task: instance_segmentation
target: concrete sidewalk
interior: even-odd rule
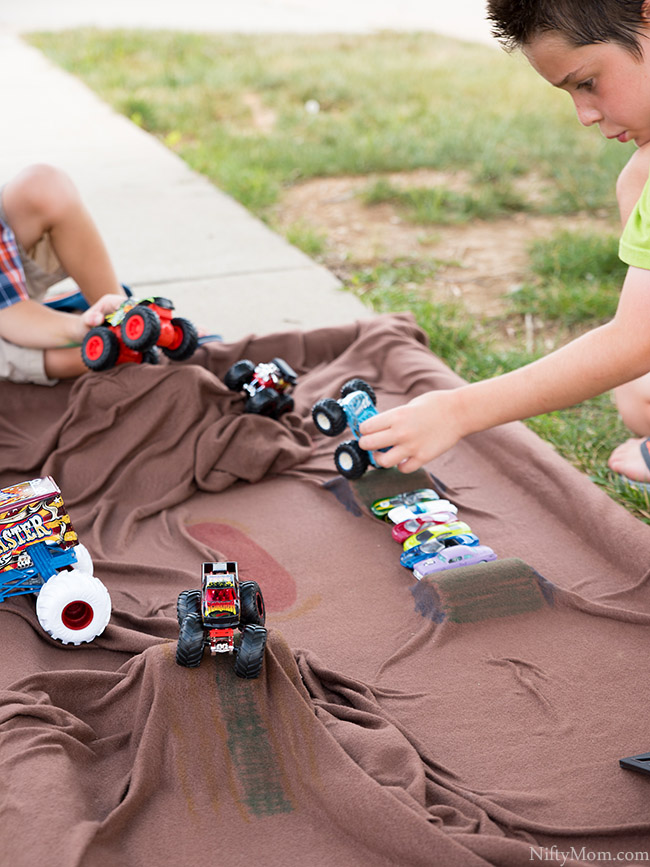
[[[105,105],[82,83],[56,67],[15,35],[0,32],[0,49],[4,68],[11,71],[11,86],[3,93],[5,116],[13,121],[5,128],[0,153],[0,179],[4,181],[31,162],[47,162],[65,169],[77,184],[104,237],[121,280],[131,286],[135,295],[158,294],[172,298],[180,314],[229,341],[251,333],[263,334],[293,328],[306,329],[348,322],[373,315],[356,297],[340,288],[337,278],[265,226],[144,131]]]

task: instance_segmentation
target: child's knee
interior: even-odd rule
[[[76,187],[66,173],[56,167],[45,164],[36,164],[26,168],[14,181],[16,185],[15,195],[20,197],[23,207],[30,210],[34,215],[38,215],[43,224],[51,226],[56,224],[69,212],[70,208],[77,206],[80,201]]]
[[[650,376],[647,375],[614,389],[614,396],[618,411],[624,424],[633,432],[640,436],[650,436]]]

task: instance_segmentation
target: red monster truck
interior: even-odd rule
[[[199,667],[206,647],[210,647],[211,654],[224,653],[235,653],[234,670],[239,677],[249,679],[258,677],[262,667],[267,635],[263,596],[256,581],[239,582],[237,562],[203,562],[201,590],[186,590],[180,593],[177,603],[177,615],[180,630],[176,653],[176,663],[186,667]],[[236,629],[241,631],[241,636],[234,635]]]
[[[23,482],[0,490],[0,602],[19,595],[37,594],[36,613],[42,628],[54,638],[65,644],[79,644],[91,641],[103,632],[110,618],[112,601],[104,584],[93,575],[93,563],[87,549],[80,544],[65,509],[60,489],[50,476]]]
[[[90,329],[82,342],[82,358],[87,367],[95,371],[110,369],[118,364],[129,362],[142,363],[156,363],[158,359],[156,347],[160,347],[165,355],[172,360],[181,361],[190,358],[198,347],[198,334],[193,324],[186,319],[173,317],[174,305],[170,300],[160,297],[150,297],[140,300],[130,297],[115,312],[106,316],[103,324]]]
[[[225,385],[231,390],[238,392],[244,391],[247,395],[244,411],[264,415],[277,419],[281,415],[294,409],[294,399],[286,392],[297,383],[297,375],[287,362],[280,358],[274,358],[271,362],[255,364],[246,358],[235,362],[226,373],[224,380]]]

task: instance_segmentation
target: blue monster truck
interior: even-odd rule
[[[341,443],[336,448],[334,458],[336,468],[343,477],[353,480],[362,477],[369,465],[377,467],[373,452],[369,452],[361,448],[357,441],[360,436],[359,427],[367,419],[377,414],[375,393],[372,387],[362,379],[355,378],[348,381],[341,387],[341,399],[324,398],[312,406],[312,418],[317,429],[327,436],[333,437],[343,432],[348,425],[355,438]]]
[[[90,641],[103,632],[110,618],[111,602],[107,589],[93,574],[92,560],[86,548],[80,544],[64,506],[60,489],[50,476],[20,483],[0,490],[0,602],[20,595],[37,594],[36,611],[40,625],[47,633],[64,644],[79,644]]]

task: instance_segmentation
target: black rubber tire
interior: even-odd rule
[[[179,638],[177,643],[176,656],[176,662],[180,665],[191,668],[199,666],[202,660],[205,643],[205,635],[203,626],[200,615],[192,613],[186,616],[180,628]]]
[[[194,353],[198,346],[198,333],[194,325],[189,320],[182,318],[173,318],[170,324],[181,331],[181,342],[176,348],[162,347],[162,351],[170,360],[177,361],[183,361],[189,359]]]
[[[273,388],[266,387],[257,392],[247,399],[245,406],[245,412],[267,416],[273,416],[277,409],[279,398],[279,393]]]
[[[234,669],[237,676],[246,679],[252,679],[258,677],[262,668],[267,637],[267,631],[265,627],[250,624],[245,627],[242,633],[241,642],[236,654]]]
[[[347,420],[344,410],[336,400],[332,398],[324,398],[313,405],[311,413],[315,426],[319,431],[327,436],[335,436],[343,432],[347,424]]]
[[[272,416],[277,419],[282,415],[287,413],[293,411],[295,405],[292,396],[285,394],[280,394],[277,403],[276,408]]]
[[[253,581],[245,581],[240,584],[240,625],[242,628],[250,624],[264,626],[266,614],[262,592],[257,582]]]
[[[338,472],[345,478],[351,480],[357,479],[364,475],[370,463],[369,457],[367,452],[361,448],[355,440],[350,440],[339,444],[335,451],[334,460]]]
[[[252,381],[255,369],[253,362],[247,359],[243,359],[234,363],[227,371],[224,378],[224,383],[231,391],[239,392],[243,390],[244,386]]]
[[[177,604],[177,619],[180,628],[186,616],[192,613],[200,616],[201,612],[201,591],[197,589],[189,589],[181,592],[178,597]]]
[[[160,358],[158,348],[154,346],[142,352],[142,363],[153,365],[157,365],[160,364]]]
[[[119,338],[106,326],[97,326],[90,329],[85,336],[81,346],[82,359],[88,368],[95,371],[107,370],[115,366],[120,350]],[[102,345],[99,352],[100,341]]]
[[[143,352],[155,345],[160,336],[161,330],[160,317],[153,309],[139,303],[126,314],[121,324],[121,333],[124,344],[129,348],[138,351]],[[142,324],[141,332],[135,336],[128,333],[135,319],[140,319]]]
[[[355,391],[363,391],[369,396],[373,404],[376,405],[376,395],[373,388],[365,381],[359,378],[355,378],[347,381],[341,388],[341,397],[343,398]]]
[[[280,358],[277,357],[272,359],[272,363],[276,365],[284,381],[292,385],[294,385],[297,381],[297,375],[295,372],[287,362]]]

